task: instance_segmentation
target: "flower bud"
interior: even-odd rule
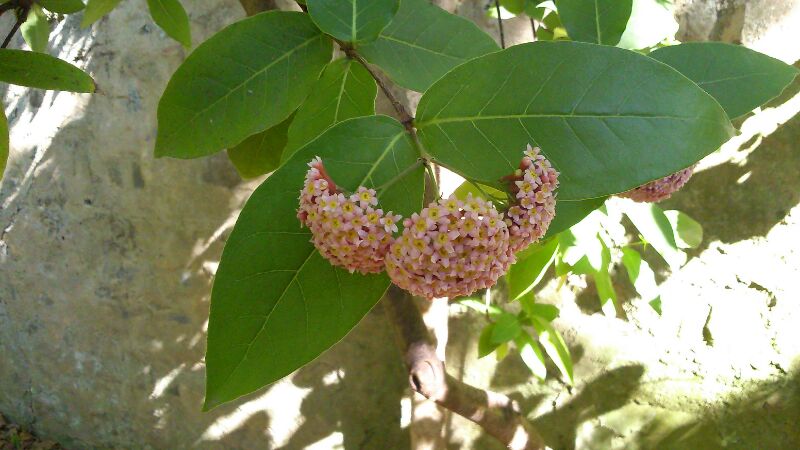
[[[637,202],[659,202],[668,199],[675,192],[681,189],[691,177],[696,164],[687,168],[660,179],[655,180],[631,190],[617,195],[619,196],[632,199]]]

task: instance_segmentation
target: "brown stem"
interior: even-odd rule
[[[501,12],[499,0],[495,0],[495,5],[499,30],[501,44],[501,48],[506,49],[505,43],[504,30],[501,16]]]
[[[22,6],[18,13],[17,19],[15,23],[3,42],[0,46],[0,49],[5,49],[8,45],[13,37],[21,26],[26,20],[30,7],[26,7]]]
[[[434,401],[441,406],[472,421],[483,428],[485,432],[498,440],[510,450],[541,450],[545,448],[544,442],[536,429],[527,421],[516,403],[505,395],[489,391],[485,391],[469,385],[447,374],[443,363],[436,353],[436,346],[426,328],[419,311],[409,294],[392,285],[384,303],[386,314],[396,331],[397,341],[401,349],[409,375],[409,382],[413,390]]]

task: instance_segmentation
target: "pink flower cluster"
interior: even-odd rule
[[[314,244],[323,256],[334,265],[345,267],[351,272],[358,271],[362,273],[380,273],[384,268],[384,258],[394,240],[392,233],[398,231],[397,224],[402,217],[376,208],[378,201],[374,190],[361,187],[349,197],[338,191],[335,184],[325,171],[323,164],[318,157],[310,162],[304,186],[299,199],[298,219],[311,230]]]
[[[675,192],[681,189],[692,176],[695,165],[687,168],[660,179],[655,180],[629,191],[617,195],[628,198],[638,202],[659,202],[668,199]]]
[[[490,287],[505,273],[515,258],[508,248],[509,236],[507,227],[502,216],[491,203],[479,198],[473,198],[470,194],[464,202],[453,197],[432,203],[420,212],[405,220],[403,234],[392,245],[386,259],[386,270],[395,284],[415,295],[430,299],[440,297],[454,297],[467,295],[478,289]]]
[[[515,201],[506,213],[510,236],[510,250],[514,253],[521,251],[545,235],[555,214],[555,191],[559,185],[558,178],[559,174],[541,153],[538,147],[533,148],[529,145],[525,152],[520,167],[513,176],[506,177],[510,182],[510,191],[515,197]]]

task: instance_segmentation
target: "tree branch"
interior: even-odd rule
[[[21,6],[18,12],[17,20],[8,34],[0,47],[0,49],[5,49],[8,45],[13,37],[21,26],[26,20],[30,7],[28,6]]]
[[[541,450],[545,448],[544,441],[534,427],[527,421],[516,403],[505,395],[479,389],[464,383],[446,373],[444,364],[436,353],[436,346],[426,328],[419,311],[408,293],[392,285],[387,295],[384,304],[386,314],[396,331],[397,341],[403,353],[404,361],[409,373],[409,382],[413,390],[434,401],[441,406],[472,421],[483,428],[486,433],[496,438],[510,450]]]
[[[504,49],[506,48],[505,43],[504,30],[502,21],[500,5],[499,0],[495,0],[495,5],[499,30],[501,44],[501,48]]]

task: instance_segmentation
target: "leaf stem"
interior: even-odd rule
[[[22,6],[18,11],[17,19],[15,23],[3,42],[0,46],[0,49],[5,49],[8,45],[13,37],[22,25],[26,20],[30,7]],[[13,2],[9,2],[9,4]]]
[[[422,165],[427,165],[427,161],[423,158],[418,158],[416,162],[385,183],[379,186],[374,188],[376,192],[380,192],[388,188],[404,178],[410,173],[418,168]]]
[[[501,46],[504,50],[506,48],[505,43],[504,30],[502,21],[500,5],[499,0],[495,0],[495,5],[499,30]]]

